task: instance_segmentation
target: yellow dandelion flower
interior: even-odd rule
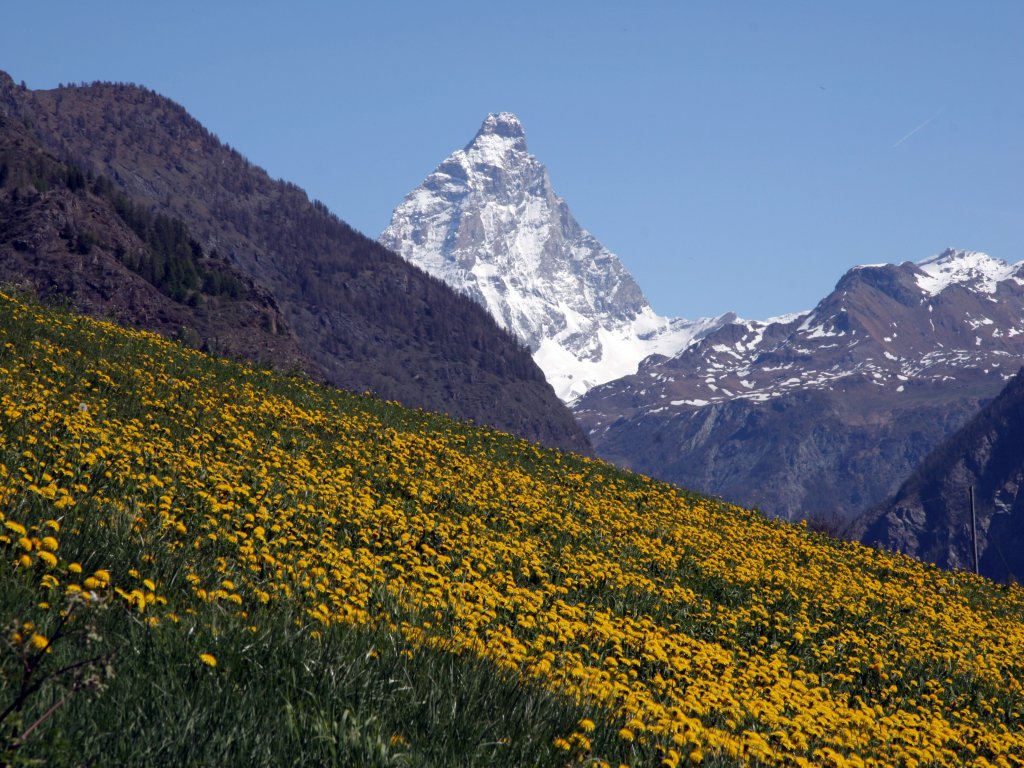
[[[198,656],[199,660],[204,664],[211,667],[216,667],[217,663],[216,657],[209,653],[200,653]]]
[[[43,635],[38,633],[34,633],[29,640],[30,645],[37,650],[42,650],[48,647],[50,641]]]
[[[36,554],[40,560],[46,563],[48,567],[54,567],[58,564],[58,558],[49,551],[41,550]]]

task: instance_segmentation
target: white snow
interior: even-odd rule
[[[806,311],[794,312],[772,317],[762,322],[766,325],[775,324],[787,324],[810,314],[812,310],[804,310]]]
[[[1024,266],[1024,262],[1013,264],[991,257],[984,253],[949,249],[941,254],[918,263],[917,267],[921,273],[916,276],[917,285],[926,293],[933,296],[938,294],[952,285],[961,284],[969,284],[974,290],[986,293],[994,293],[999,283],[1014,277],[1014,273]]]
[[[581,356],[571,348],[567,338],[578,328],[577,323],[570,323],[564,332],[542,339],[533,357],[562,401],[571,402],[599,384],[637,373],[640,362],[654,354],[672,356],[703,334],[704,327],[700,322],[670,321],[659,326],[651,323],[654,312],[647,306],[632,323],[610,328],[598,327],[596,331],[597,346],[601,351],[595,359]],[[567,312],[567,317],[573,320],[573,313]]]
[[[662,317],[655,313],[622,263],[574,220],[565,203],[553,191],[544,166],[528,152],[521,124],[512,113],[489,114],[473,142],[452,154],[396,208],[391,223],[379,239],[384,245],[484,306],[498,323],[525,342],[559,397],[568,403],[599,384],[637,372],[640,363],[652,354],[672,356],[724,322],[724,318],[708,318],[692,321]]]

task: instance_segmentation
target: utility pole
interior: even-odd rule
[[[974,494],[974,487],[972,484],[969,489],[971,516],[971,525],[972,535],[973,555],[974,571],[977,575],[979,571],[978,545],[977,538],[977,524]]]

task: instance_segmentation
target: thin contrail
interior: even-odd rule
[[[899,146],[912,136],[924,128],[941,115],[945,108],[942,108],[933,115],[905,135],[892,145],[892,149]]]

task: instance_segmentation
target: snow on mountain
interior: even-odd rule
[[[762,403],[796,393],[843,390],[855,381],[869,381],[873,390],[902,397],[917,385],[953,386],[949,383],[978,375],[1003,380],[1014,374],[1024,353],[1024,261],[1012,265],[982,253],[950,249],[918,263],[867,265],[852,268],[814,309],[762,321],[734,319],[712,328],[674,355],[643,361],[637,373],[597,386],[572,404],[599,451],[603,434],[627,420],[650,414],[669,414],[739,401]],[[963,291],[947,290],[958,285]]]
[[[917,283],[928,295],[936,295],[951,285],[966,285],[977,291],[990,294],[995,292],[998,284],[1008,279],[1014,279],[1019,283],[1024,284],[1024,261],[1012,265],[983,253],[951,249],[947,249],[943,253],[916,264],[923,274],[917,277]]]
[[[1024,263],[1012,265],[979,253],[950,250],[922,262],[865,266],[850,269],[811,311],[767,321],[727,322],[672,357],[647,359],[634,374],[594,388],[571,405],[600,457],[652,476],[790,518],[808,515],[848,519],[890,495],[928,452],[978,408],[980,402],[997,394],[1024,361]]]
[[[949,378],[955,370],[974,367],[984,370],[1001,369],[1006,377],[1015,372],[1014,361],[1024,349],[1024,300],[1024,261],[1012,265],[982,253],[950,249],[918,263],[864,265],[852,268],[840,281],[835,290],[811,311],[786,315],[766,321],[733,320],[716,327],[666,361],[653,360],[640,367],[638,381],[627,379],[605,385],[601,390],[643,390],[646,410],[683,405],[706,405],[739,399],[761,402],[791,392],[832,387],[853,376],[868,377],[879,387],[889,387],[902,394],[908,381]],[[597,390],[574,407],[590,410]],[[954,284],[966,290],[956,297],[943,293]],[[604,426],[622,414],[605,413]]]
[[[490,113],[475,137],[465,148],[455,152],[402,201],[379,240],[386,247],[484,305],[500,324],[523,340],[562,401],[574,400],[595,386],[635,372],[641,361],[652,355],[672,356],[722,323],[724,318],[690,321],[662,317],[655,313],[622,262],[576,222],[565,202],[553,190],[545,167],[528,151],[523,126],[513,113]]]

